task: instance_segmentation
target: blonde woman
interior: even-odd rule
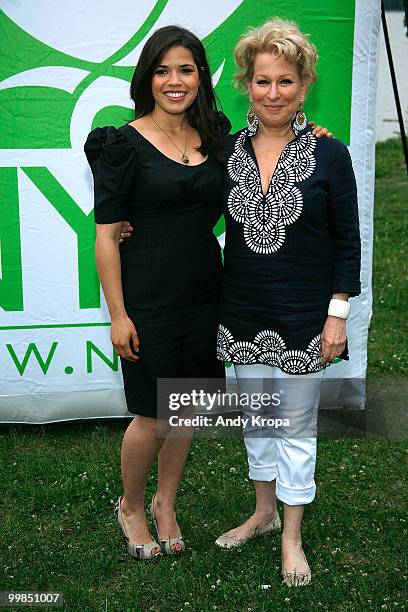
[[[240,526],[220,536],[216,543],[225,549],[239,546],[255,535],[280,529],[280,520],[276,506],[277,498],[284,504],[284,524],[282,539],[282,576],[288,586],[304,585],[311,581],[311,571],[302,548],[301,527],[304,506],[315,498],[316,424],[321,379],[329,363],[337,356],[347,360],[346,320],[349,310],[348,297],[360,294],[360,245],[356,185],[348,149],[339,140],[315,137],[307,123],[303,107],[308,88],[315,80],[316,49],[293,22],[274,19],[259,28],[251,30],[239,40],[235,50],[235,60],[240,70],[235,80],[249,97],[248,127],[225,139],[226,163],[224,211],[226,222],[224,276],[218,344],[219,360],[233,362],[241,390],[252,392],[275,389],[280,395],[280,414],[291,419],[291,426],[279,433],[268,428],[249,424],[244,433],[250,477],[255,482],[256,506],[254,514]]]

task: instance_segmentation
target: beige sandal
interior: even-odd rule
[[[283,582],[289,587],[296,586],[305,586],[311,582],[311,569],[307,572],[290,572],[284,571],[283,566],[283,558],[282,561],[282,569],[281,573],[283,578]],[[308,565],[308,562],[305,556],[303,549],[302,548],[302,553],[305,561]]]
[[[154,494],[151,501],[150,507],[150,511],[151,517],[154,523],[158,539],[162,548],[167,554],[172,555],[176,555],[184,552],[185,548],[185,543],[182,536],[174,538],[165,539],[160,536],[158,528],[158,524],[156,516],[154,510],[154,501],[156,494]],[[178,550],[174,550],[172,547],[176,545],[180,545],[180,548]]]
[[[121,528],[124,541],[128,553],[136,560],[151,560],[161,555],[161,550],[153,554],[152,551],[156,548],[161,548],[157,542],[153,540],[145,544],[137,544],[130,541],[124,525],[121,508],[121,501],[124,497],[120,495],[115,505],[114,512]]]
[[[227,532],[221,535],[215,542],[216,545],[222,548],[228,549],[240,547],[248,541],[258,536],[262,535],[266,535],[275,531],[279,531],[281,527],[281,520],[277,511],[276,514],[273,519],[272,519],[263,525],[257,527],[254,531],[244,538],[238,539],[233,536],[229,536]]]

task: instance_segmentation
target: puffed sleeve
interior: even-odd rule
[[[361,252],[356,182],[349,152],[345,145],[337,141],[339,145],[339,151],[334,162],[331,176],[328,209],[328,224],[333,246],[333,263],[331,293],[348,293],[352,296],[359,295],[361,291],[360,276],[360,270]]]
[[[126,219],[127,203],[134,175],[134,159],[135,151],[133,146],[119,130],[112,126],[94,128],[89,134],[84,146],[84,150],[94,178],[94,214],[95,222],[101,224],[115,223]]]

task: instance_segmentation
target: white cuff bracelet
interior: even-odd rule
[[[350,310],[350,305],[348,301],[333,298],[330,301],[328,311],[328,315],[340,318],[345,320],[348,318]]]

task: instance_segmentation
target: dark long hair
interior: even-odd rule
[[[218,113],[216,96],[212,86],[211,74],[203,45],[199,39],[191,32],[181,27],[172,25],[158,29],[148,40],[144,46],[131,81],[130,95],[135,105],[135,117],[140,118],[152,112],[155,106],[155,102],[151,88],[151,82],[156,69],[166,52],[171,48],[177,46],[183,46],[191,52],[199,72],[200,83],[196,99],[186,112],[188,123],[199,132],[201,139],[201,146],[197,149],[204,155],[212,152],[219,161],[223,161],[221,142],[221,131]]]

